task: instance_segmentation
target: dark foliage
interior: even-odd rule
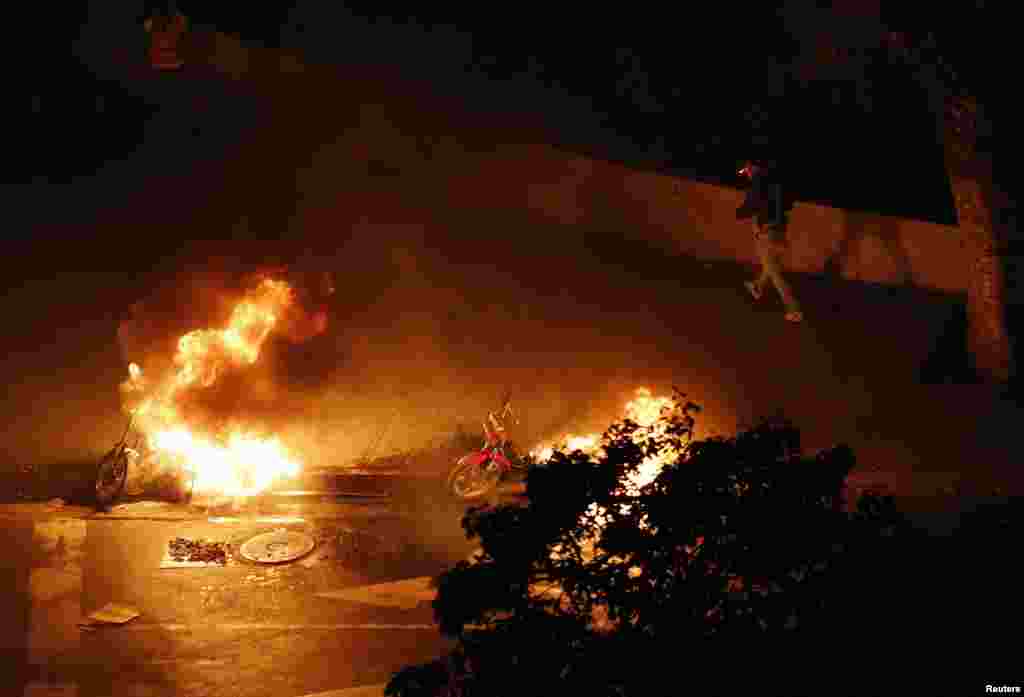
[[[856,461],[845,445],[809,457],[801,451],[799,430],[782,418],[769,419],[731,439],[691,440],[696,406],[677,393],[675,407],[651,428],[628,421],[612,426],[604,436],[602,456],[558,452],[532,469],[527,479],[528,504],[471,509],[462,523],[468,536],[479,538],[482,551],[474,562],[462,562],[439,577],[434,610],[442,632],[457,639],[457,649],[443,661],[405,669],[393,677],[386,693],[395,697],[427,695],[681,694],[694,691],[713,674],[717,692],[793,678],[790,664],[775,660],[789,649],[805,651],[832,638],[836,624],[855,620],[846,597],[848,575],[857,573],[862,549],[884,554],[878,542],[908,531],[890,500],[867,496],[856,513],[848,514],[841,505],[844,480]],[[664,464],[656,478],[638,489],[629,479],[650,456]],[[744,671],[728,669],[742,651]]]

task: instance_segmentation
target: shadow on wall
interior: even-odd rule
[[[841,228],[842,234],[834,253],[827,258],[824,265],[825,274],[836,279],[841,278],[844,269],[858,247],[868,240],[873,240],[881,244],[890,263],[894,263],[900,283],[906,285],[912,284],[914,280],[911,260],[900,236],[899,219],[853,210],[840,210],[842,223]]]

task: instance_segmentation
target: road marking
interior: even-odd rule
[[[148,664],[155,665],[174,665],[189,664],[197,666],[223,666],[232,664],[234,662],[229,659],[195,659],[175,657],[173,658],[160,658],[147,661]]]
[[[431,587],[433,579],[429,577],[419,577],[391,582],[342,589],[333,591],[317,593],[315,597],[341,600],[379,606],[394,607],[409,609],[415,608],[419,603],[434,600],[437,591]]]
[[[184,523],[200,521],[204,520],[204,517],[173,516],[159,516],[125,515],[119,516],[104,514],[95,514],[83,518],[83,520],[90,521],[104,522],[125,521],[158,522],[169,522]]]
[[[42,683],[34,682],[26,685],[23,693],[23,697],[76,697],[79,693],[78,684],[62,684]],[[383,694],[382,689],[379,694]]]
[[[290,490],[273,492],[272,496],[283,498],[321,497],[325,498],[334,497],[371,498],[379,499],[382,498],[390,498],[392,494],[381,492],[355,492],[340,490]]]
[[[374,623],[354,624],[350,623],[322,624],[313,623],[295,624],[253,623],[204,623],[188,624],[166,623],[138,623],[121,626],[118,631],[128,630],[135,631],[164,631],[175,632],[200,630],[244,631],[249,630],[324,630],[328,631],[337,630],[437,630],[437,625],[431,624],[390,624]]]
[[[305,695],[302,697],[383,697],[386,683],[381,684],[358,686]]]
[[[267,524],[300,524],[306,522],[305,518],[293,516],[264,516],[251,518],[241,517],[212,517],[208,518],[208,522],[212,524],[248,524],[252,523]]]

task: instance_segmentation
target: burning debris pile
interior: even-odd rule
[[[636,397],[625,405],[624,418],[634,422],[640,427],[634,434],[633,439],[639,446],[651,440],[663,438],[669,422],[661,417],[674,405],[671,397],[653,397],[650,390],[646,388],[638,388],[636,392]],[[602,446],[602,436],[598,434],[574,435],[566,434],[555,444],[535,448],[530,454],[539,461],[544,461],[550,458],[555,451],[573,452],[578,450],[590,456],[597,456]],[[629,478],[628,487],[631,492],[635,492],[655,479],[665,464],[673,460],[678,454],[665,448],[656,456],[647,458],[636,473]]]
[[[176,467],[191,480],[194,493],[235,497],[251,496],[266,489],[278,478],[297,476],[301,462],[265,425],[261,425],[250,415],[237,412],[238,399],[210,408],[211,394],[244,381],[244,371],[258,361],[264,343],[273,331],[284,331],[295,341],[325,330],[325,313],[308,316],[298,307],[294,289],[286,281],[263,277],[234,307],[223,329],[198,329],[181,336],[170,368],[154,378],[148,375],[134,362],[129,365],[129,377],[121,386],[126,408],[135,414],[135,421],[145,440],[146,457],[160,469]]]
[[[625,407],[624,420],[632,421],[640,427],[632,434],[633,441],[642,447],[652,441],[661,441],[667,434],[669,420],[665,417],[673,408],[674,402],[671,397],[653,397],[649,388],[638,388],[634,399],[628,402]],[[665,466],[677,458],[680,453],[666,446],[659,449],[658,453],[647,457],[640,465],[637,471],[629,475],[624,483],[626,492],[630,496],[638,495],[642,487],[654,481]],[[563,452],[573,452],[578,450],[591,457],[597,457],[602,449],[602,436],[594,433],[581,436],[564,435],[558,443],[534,449],[530,454],[538,461],[548,460],[556,450]],[[592,504],[584,516],[593,517],[600,527],[607,523],[607,510]],[[556,549],[553,556],[558,558],[560,551]],[[588,540],[587,545],[593,545],[596,540]],[[628,511],[628,504],[623,505]]]

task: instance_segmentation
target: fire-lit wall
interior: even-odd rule
[[[528,211],[544,220],[609,232],[612,226],[664,250],[704,259],[756,264],[749,223],[736,221],[734,213],[742,198],[742,191],[629,168],[568,153],[550,145],[523,143],[522,133],[512,139],[521,144],[477,148],[445,147],[445,138],[459,133],[432,134],[432,166],[424,161],[423,139],[412,138],[401,114],[393,114],[389,130],[373,126],[380,119],[362,119],[359,127],[371,129],[363,142],[377,154],[368,156],[380,168],[381,153],[395,172],[412,170],[448,178],[450,186],[433,185],[439,192],[452,194],[450,204],[482,208],[501,216],[502,210]],[[784,265],[794,271],[810,273],[830,272],[844,278],[874,284],[905,284],[957,294],[966,292],[969,267],[964,263],[965,235],[953,226],[843,210],[799,202],[792,214]],[[313,73],[292,53],[247,46],[228,36],[196,40],[194,58],[235,79],[291,81],[303,73]],[[494,132],[489,137],[500,143],[509,133]],[[443,163],[459,162],[460,175]]]
[[[578,156],[546,145],[509,145],[478,155],[472,171],[473,201],[494,211],[526,209],[539,219],[602,233],[614,231],[676,253],[709,260],[731,260],[746,264],[756,264],[749,223],[735,220],[735,210],[744,198],[741,190],[705,184]],[[964,293],[969,269],[963,262],[964,237],[958,228],[919,221],[839,209],[808,203],[798,203],[791,214],[785,263],[793,271],[815,274],[830,272],[847,280],[887,284],[909,284],[945,292]]]
[[[437,193],[450,196],[449,205],[485,209],[498,216],[506,209],[520,214],[525,209],[542,220],[607,232],[614,228],[669,251],[709,260],[730,260],[752,265],[756,262],[748,223],[736,221],[734,211],[742,201],[743,191],[630,168],[573,154],[545,144],[529,144],[521,133],[511,138],[519,144],[471,148],[458,147],[458,132],[412,135],[402,120],[410,117],[396,112],[388,119],[390,128],[380,128],[381,118],[364,118],[356,129],[368,129],[365,140],[348,130],[347,139],[364,144],[364,155],[378,167],[390,165],[394,172],[416,172],[448,180],[446,187],[436,180],[430,185]],[[944,292],[961,293],[966,291],[969,266],[963,262],[964,236],[957,227],[838,209],[810,203],[798,203],[792,212],[785,263],[790,270],[814,274],[829,272],[851,281],[888,284],[907,283]],[[196,58],[237,79],[292,81],[300,74],[315,72],[290,53],[245,47],[233,38],[217,35],[216,39],[196,42],[208,49],[198,51]],[[507,143],[509,133],[494,131],[483,139]],[[424,128],[422,112],[412,129]],[[429,158],[424,149],[424,135],[429,143]],[[479,123],[479,130],[487,132],[487,124]],[[433,115],[443,122],[450,115]]]
[[[798,202],[792,213],[788,234],[786,266],[794,271],[817,274],[831,266],[846,280],[892,284],[907,282],[933,289],[952,292],[965,292],[968,269],[962,258],[963,237],[958,228],[887,216],[845,211],[821,205]],[[604,195],[615,197],[615,179],[621,181],[621,195],[638,208],[636,224],[669,241],[676,250],[709,259],[731,259],[746,263],[755,263],[749,223],[736,220],[734,213],[744,197],[742,191],[631,170],[600,162],[594,167],[608,170],[612,185]],[[691,233],[694,226],[700,234]]]

